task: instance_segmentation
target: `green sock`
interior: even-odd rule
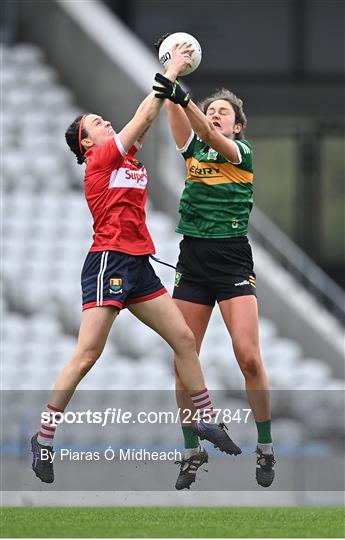
[[[199,437],[193,434],[192,430],[190,426],[182,426],[183,435],[184,439],[185,447],[187,449],[193,448],[197,448],[199,445]]]
[[[266,444],[268,443],[272,443],[271,430],[271,421],[270,419],[265,421],[260,422],[256,422],[257,429],[258,433],[258,443]]]

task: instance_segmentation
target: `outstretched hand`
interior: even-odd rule
[[[174,103],[180,105],[185,108],[188,104],[190,100],[190,96],[189,93],[183,90],[178,81],[171,81],[158,72],[155,76],[155,81],[161,85],[159,86],[153,86],[153,90],[157,92],[154,96],[161,99],[168,99]]]
[[[171,58],[168,67],[167,66],[166,74],[174,74],[173,79],[184,72],[186,68],[191,67],[192,63],[192,55],[194,51],[191,44],[186,42],[173,45],[171,52]],[[166,76],[170,79],[169,75]]]

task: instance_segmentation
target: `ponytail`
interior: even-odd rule
[[[88,134],[83,125],[83,121],[86,115],[81,115],[77,117],[67,129],[65,134],[65,138],[68,145],[70,149],[75,155],[77,159],[78,164],[81,164],[85,162],[84,151],[81,141],[83,138],[87,137]]]

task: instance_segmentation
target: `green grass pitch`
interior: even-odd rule
[[[195,538],[268,537],[295,538],[321,537],[335,538],[344,537],[344,509],[340,507],[305,507],[299,508],[263,507],[119,507],[3,507],[1,511],[1,537],[19,538],[24,537],[58,538],[69,537],[100,538],[162,537]]]

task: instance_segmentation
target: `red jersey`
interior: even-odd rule
[[[84,185],[86,199],[94,221],[93,227],[94,231],[93,242],[90,251],[117,251],[132,255],[141,255],[155,253],[155,248],[146,225],[145,205],[146,201],[146,188],[148,177],[145,167],[133,157],[138,147],[134,146],[126,153],[118,136],[114,137],[101,146],[94,146],[85,153],[86,165]]]

